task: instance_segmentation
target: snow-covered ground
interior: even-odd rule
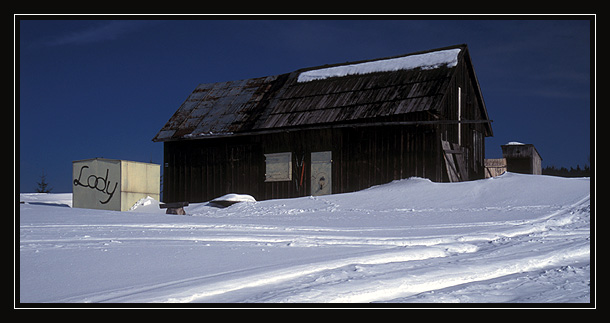
[[[19,218],[20,236],[18,299],[22,303],[42,302],[181,303],[185,302],[356,303],[380,302],[403,303],[465,302],[476,303],[587,303],[591,302],[590,231],[590,181],[587,177],[574,179],[508,173],[497,178],[461,183],[434,183],[420,177],[397,181],[358,192],[326,196],[239,203],[223,209],[195,203],[186,208],[188,215],[166,215],[155,200],[142,200],[132,211],[122,212],[70,208],[67,196],[60,194],[22,194]]]

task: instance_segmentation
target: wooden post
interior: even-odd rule
[[[457,116],[458,124],[458,145],[461,146],[461,87],[458,87],[458,118]]]

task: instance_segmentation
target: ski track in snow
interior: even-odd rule
[[[553,204],[479,207],[395,208],[384,210],[345,206],[340,200],[309,198],[316,206],[290,207],[290,201],[265,204],[237,205],[221,211],[206,209],[192,217],[156,217],[149,223],[145,217],[114,216],[111,221],[103,220],[103,214],[93,221],[54,220],[20,221],[21,301],[69,303],[109,302],[210,303],[220,302],[327,303],[413,302],[589,302],[590,214],[590,199],[588,195],[571,205]],[[316,225],[310,225],[307,217],[332,213],[347,219],[364,214],[398,216],[445,214],[488,214],[489,221],[447,222],[424,221],[413,226],[404,221],[393,225],[323,225],[327,216],[318,216]],[[54,278],[61,280],[92,281],[89,288],[81,285],[68,292],[45,292],[43,282],[49,290],[56,285],[36,275],[47,270],[68,270]],[[109,259],[125,261],[107,277],[118,281],[114,284],[103,281],[104,268],[92,268],[100,264],[98,254],[108,255]],[[47,211],[55,218],[64,219],[56,206],[21,205],[21,213]],[[68,255],[61,260],[74,259],[73,267],[40,255]],[[129,258],[150,261],[150,275],[158,278],[145,278],[147,263],[129,264]],[[126,270],[134,270],[133,277],[119,278]],[[155,252],[168,267],[158,267]],[[179,262],[185,259],[190,268],[181,268]],[[291,216],[304,218],[290,225]],[[73,259],[70,252],[88,257]],[[227,261],[226,265],[211,263]],[[183,258],[175,253],[185,252]]]
[[[287,280],[299,280],[284,287],[270,286],[271,292],[261,292],[258,296],[239,301],[252,302],[317,302],[358,303],[380,301],[390,301],[397,298],[468,283],[491,279],[523,272],[538,270],[568,262],[589,259],[589,245],[586,241],[575,247],[568,243],[571,247],[557,250],[557,245],[542,247],[548,239],[567,238],[565,234],[550,232],[559,226],[571,224],[574,211],[589,203],[588,197],[569,208],[524,224],[519,229],[508,229],[492,234],[447,237],[395,240],[391,243],[397,246],[410,246],[397,251],[385,252],[317,264],[293,267],[226,282],[218,286],[211,286],[205,291],[168,299],[169,302],[209,301],[211,297],[249,288],[258,288],[264,290],[266,285],[277,285]],[[536,244],[540,250],[535,256],[523,256],[523,244]],[[386,244],[388,240],[363,239],[374,244]],[[508,242],[520,236],[527,236],[527,241]],[[483,242],[483,247],[461,241],[478,242]],[[588,235],[588,227],[583,229],[583,234]],[[489,248],[484,244],[493,244],[496,248]],[[228,297],[224,301],[235,301]],[[571,229],[567,235],[574,235]],[[438,269],[429,270],[430,266]],[[481,259],[486,261],[472,261]]]

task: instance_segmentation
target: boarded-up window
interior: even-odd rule
[[[290,152],[286,153],[281,153],[265,154],[266,164],[266,171],[265,175],[266,177],[265,182],[282,181],[292,181],[292,157]]]

